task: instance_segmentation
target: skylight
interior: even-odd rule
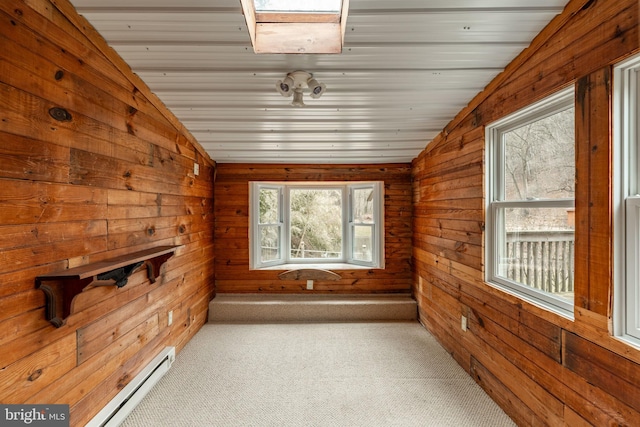
[[[254,0],[254,4],[256,12],[290,12],[294,13],[299,12],[303,12],[307,13],[311,12],[340,13],[342,6],[342,0],[308,0],[304,1],[296,0]]]
[[[255,53],[295,53],[299,54],[320,53],[326,54],[341,53],[344,39],[349,0],[241,0],[243,11],[251,40]]]

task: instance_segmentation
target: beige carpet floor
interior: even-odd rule
[[[206,324],[184,348],[169,371],[123,423],[122,427],[181,426],[193,427],[206,426],[474,426],[498,427],[515,425],[509,418],[418,322],[389,322],[383,323],[226,324]]]

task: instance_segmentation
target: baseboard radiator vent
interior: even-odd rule
[[[168,371],[175,360],[175,347],[166,347],[128,384],[87,424],[87,427],[115,427],[121,424],[124,420],[167,371]]]

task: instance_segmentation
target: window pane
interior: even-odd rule
[[[354,260],[370,262],[372,261],[373,237],[373,226],[365,225],[355,225],[353,228],[353,241],[352,256]]]
[[[575,178],[574,107],[536,121],[503,134],[503,141],[505,145],[505,200],[520,200],[574,198],[575,192]]]
[[[374,198],[374,192],[373,188],[353,189],[353,208],[352,206],[353,214],[353,222],[360,223],[373,224],[374,222],[373,214]]]
[[[260,258],[261,262],[267,262],[279,259],[280,257],[280,226],[274,225],[276,226],[260,226],[260,237],[261,241],[260,246]]]
[[[503,237],[500,252],[498,270],[499,275],[529,287],[551,293],[572,302],[574,287],[574,249],[573,210],[562,208],[504,208],[505,233]]]
[[[275,224],[279,222],[278,208],[279,202],[279,189],[260,188],[259,224]]]
[[[342,191],[338,189],[290,189],[290,235],[291,259],[312,258],[318,258],[337,259],[342,257]]]
[[[640,340],[640,314],[638,309],[640,308],[640,211],[640,196],[633,196],[627,198],[625,202],[626,206],[626,268],[626,287],[623,292],[625,296],[628,307],[626,314],[626,323],[625,325],[626,333]]]
[[[307,0],[303,1],[297,0],[254,0],[254,3],[256,11],[285,12],[329,12],[336,13],[340,12],[342,5],[342,0]]]

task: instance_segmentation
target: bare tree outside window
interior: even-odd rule
[[[259,221],[260,224],[272,224],[278,222],[278,215],[279,193],[278,189],[263,188],[260,192],[259,203],[260,203],[259,214],[260,214]]]
[[[260,230],[260,256],[261,262],[266,262],[275,260],[280,257],[280,238],[281,234],[280,229],[281,225],[279,216],[280,190],[272,188],[261,188],[259,195],[259,217],[258,226]]]
[[[505,200],[527,200],[575,198],[575,141],[574,108],[570,108],[503,134],[505,149]],[[566,219],[566,214],[560,211],[556,213],[550,212],[543,216],[531,216],[526,209],[519,212],[513,212],[514,216],[507,231],[543,229],[572,229]]]
[[[353,241],[352,250],[352,255],[353,259],[362,261],[371,262],[372,258],[374,231],[374,190],[370,187],[354,189],[352,195],[352,237]]]
[[[338,189],[290,189],[290,202],[291,258],[342,258],[342,192]]]

